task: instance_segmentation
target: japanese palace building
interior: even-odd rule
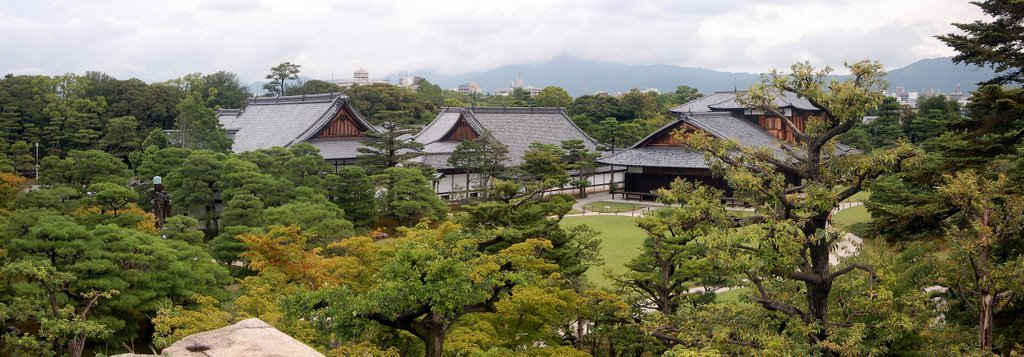
[[[434,189],[443,197],[449,197],[453,193],[465,190],[465,175],[474,173],[460,172],[448,163],[448,159],[462,141],[475,139],[487,134],[508,147],[509,161],[505,162],[504,166],[513,166],[521,164],[523,155],[532,143],[559,145],[566,140],[581,140],[589,150],[595,150],[596,142],[573,123],[566,113],[560,108],[450,107],[442,109],[435,119],[413,138],[424,146],[424,154],[419,160],[437,169],[440,174]],[[589,178],[593,187],[605,186],[614,179],[614,174],[605,169]],[[479,180],[471,180],[471,186]],[[470,191],[481,187],[470,187]],[[617,178],[621,179],[621,172]]]
[[[234,141],[232,150],[237,153],[279,146],[286,147],[303,142],[307,142],[318,148],[321,154],[327,162],[337,167],[354,163],[358,154],[357,149],[361,147],[367,132],[379,132],[379,129],[368,123],[349,102],[347,96],[339,93],[273,97],[259,97],[251,100],[244,109],[218,110],[218,120],[227,133]]]
[[[737,95],[743,92],[718,92],[681,105],[670,110],[679,116],[678,120],[664,126],[627,149],[597,160],[602,164],[626,167],[623,185],[618,191],[626,197],[645,198],[654,198],[652,191],[667,186],[677,178],[701,182],[726,192],[726,196],[731,196],[731,190],[722,178],[713,176],[710,171],[711,164],[705,159],[704,153],[684,148],[672,133],[679,131],[703,131],[722,139],[732,139],[745,146],[769,148],[781,154],[781,146],[795,141],[794,133],[778,118],[747,107],[737,101]],[[808,116],[817,115],[820,110],[813,106],[810,102],[791,93],[786,92],[776,97],[774,105],[798,127],[803,132]]]

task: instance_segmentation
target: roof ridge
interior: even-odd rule
[[[307,103],[328,102],[333,101],[339,98],[346,100],[349,98],[343,92],[333,92],[331,93],[312,94],[304,95],[255,97],[249,101],[248,105],[263,105],[286,104]]]

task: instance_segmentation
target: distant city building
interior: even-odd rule
[[[420,84],[424,79],[424,78],[417,76],[412,76],[407,72],[400,72],[399,77],[399,81],[398,85],[401,87],[412,88],[410,89],[416,90]]]
[[[512,83],[511,87],[506,88],[502,88],[495,90],[494,95],[505,96],[511,95],[516,89],[519,89],[528,92],[532,96],[537,95],[541,90],[541,88],[530,86],[526,86],[521,76],[517,76],[515,80]]]
[[[649,88],[645,89],[641,92],[648,93],[660,94],[660,91],[656,88]]]
[[[963,93],[960,83],[957,83],[957,84],[954,90],[949,97],[951,100],[959,102],[960,101],[964,99],[965,99],[965,95]]]
[[[483,90],[481,86],[473,81],[468,83],[462,84],[457,88],[458,92],[464,94],[468,95],[477,94],[482,94]]]
[[[380,79],[372,80],[370,79],[368,71],[362,68],[360,68],[354,72],[352,80],[338,80],[334,81],[334,83],[344,88],[361,85],[372,84],[390,84],[390,81],[385,79]]]

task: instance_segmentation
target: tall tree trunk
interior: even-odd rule
[[[829,298],[832,286],[832,279],[829,278],[829,258],[831,245],[828,241],[823,239],[822,241],[811,244],[809,254],[814,275],[822,278],[820,282],[806,282],[808,306],[807,314],[812,321],[818,324],[818,331],[813,333],[813,338],[811,342],[813,346],[818,342],[823,341],[829,337],[828,323],[828,311]],[[821,352],[823,356],[832,356],[830,351],[823,349]]]
[[[441,357],[443,353],[443,345],[445,334],[446,326],[436,324],[432,324],[429,329],[429,334],[428,338],[424,340],[426,347],[426,357]]]
[[[990,236],[983,229],[978,233],[981,244],[977,264],[975,268],[976,280],[981,287],[981,295],[979,305],[979,343],[982,352],[987,352],[992,349],[993,339],[993,317],[995,306],[995,294],[989,285],[988,275],[988,266],[992,256]],[[989,227],[991,213],[991,209],[985,209],[982,213],[982,227]]]
[[[986,290],[981,296],[980,305],[979,330],[979,341],[980,347],[983,352],[991,351],[993,346],[993,316],[995,304],[995,296],[990,290]]]

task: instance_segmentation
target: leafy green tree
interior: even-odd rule
[[[372,227],[376,223],[377,215],[377,205],[375,185],[373,180],[363,168],[355,166],[344,166],[339,169],[337,175],[327,175],[326,179],[330,200],[344,210],[346,218],[352,222],[355,227],[366,228]]]
[[[626,264],[628,272],[614,279],[625,289],[635,296],[634,301],[639,307],[656,311],[665,316],[674,316],[683,304],[694,305],[711,302],[714,290],[730,283],[733,274],[719,265],[716,255],[701,238],[718,234],[728,226],[729,218],[724,206],[719,203],[722,192],[698,183],[676,180],[671,184],[671,188],[658,190],[659,198],[662,202],[679,205],[638,219],[637,224],[647,235],[640,254]],[[703,291],[690,293],[691,287],[702,287]]]
[[[236,195],[229,201],[225,203],[222,219],[223,225],[227,227],[234,226],[261,227],[265,225],[265,214],[264,205],[257,196],[249,194]]]
[[[182,215],[178,215],[167,218],[163,226],[160,231],[161,236],[168,239],[183,241],[191,244],[202,243],[204,238],[204,234],[200,226],[199,221],[194,218]]]
[[[885,148],[897,146],[900,141],[908,140],[901,129],[902,109],[898,101],[892,97],[886,97],[883,101],[876,113],[878,118],[865,126],[867,135],[869,139],[872,148]]]
[[[36,301],[18,300],[10,307],[0,304],[0,313],[11,320],[21,322],[38,321],[39,325],[36,335],[8,333],[3,336],[4,349],[14,354],[49,355],[64,355],[65,351],[69,356],[76,357],[82,356],[88,338],[103,337],[111,333],[111,330],[99,322],[89,319],[90,311],[103,299],[108,299],[117,294],[117,290],[98,291],[92,290],[72,295],[73,302],[63,304],[59,302],[66,292],[71,293],[66,287],[77,279],[73,274],[59,271],[45,260],[20,260],[0,267],[0,275],[23,284],[38,284],[43,292],[33,297],[50,301],[49,307]],[[74,300],[80,301],[77,305]]]
[[[393,219],[399,224],[409,226],[416,224],[420,219],[426,219],[437,222],[444,220],[448,211],[447,207],[437,196],[432,187],[430,180],[419,170],[411,168],[393,167],[384,170],[382,174],[376,175],[374,179],[382,193],[379,194],[379,205],[381,212],[381,216]]]
[[[508,161],[508,148],[488,134],[476,139],[460,142],[448,159],[449,164],[465,173],[465,181],[466,199],[471,191],[471,176],[477,176],[477,189],[487,191],[490,179],[504,169],[504,163]]]
[[[601,150],[612,151],[619,148],[629,147],[641,139],[646,135],[646,129],[635,121],[624,122],[620,122],[614,118],[606,118],[599,123],[594,136]]]
[[[59,338],[76,342],[67,349],[80,351],[86,337],[106,335],[104,343],[119,343],[131,340],[141,317],[168,302],[182,302],[188,296],[198,293],[214,296],[223,296],[219,286],[227,282],[227,270],[215,264],[203,248],[179,241],[167,240],[133,229],[111,225],[83,226],[70,217],[43,210],[17,210],[0,227],[0,246],[9,253],[11,263],[5,265],[4,270],[15,273],[21,279],[13,279],[15,297],[25,314],[19,317],[19,323],[49,324],[68,319],[73,313],[77,326],[53,327]],[[39,334],[30,334],[31,338],[40,338],[57,341],[43,329]],[[77,330],[90,321],[100,324],[87,328],[92,332]],[[64,349],[56,344],[50,350],[59,354]]]
[[[1016,159],[1020,155],[1017,148],[1023,140],[1019,134],[1024,128],[1024,90],[989,85],[979,88],[973,95],[967,107],[969,115],[949,124],[950,130],[925,145],[928,155],[905,165],[906,169],[899,173],[876,181],[872,188],[871,200],[865,204],[872,215],[871,232],[890,241],[933,240],[944,235],[942,222],[960,210],[947,199],[939,195],[936,188],[943,185],[941,173],[953,173],[969,169],[979,172],[991,172],[989,165],[995,162]],[[1013,177],[1013,173],[1008,171],[1007,176]]]
[[[345,218],[345,212],[322,196],[317,196],[309,199],[301,199],[280,206],[265,208],[265,219],[269,225],[287,226],[292,225],[300,227],[306,232],[317,236],[308,242],[318,246],[324,246],[330,243],[338,241],[353,234],[353,224]]]
[[[226,151],[230,149],[231,143],[224,130],[221,128],[214,109],[210,108],[199,92],[190,92],[178,104],[179,115],[175,120],[175,127],[177,131],[176,146],[192,149],[204,149],[216,151]]]
[[[218,184],[222,188],[221,199],[228,202],[240,195],[252,195],[268,206],[275,206],[287,203],[294,198],[294,189],[296,185],[283,177],[261,172],[257,164],[235,157],[228,157],[223,164],[221,180]],[[295,158],[292,156],[288,156],[290,161]]]
[[[92,194],[90,200],[104,211],[109,211],[112,215],[117,216],[119,210],[123,211],[131,206],[138,198],[138,194],[127,186],[106,182],[99,182],[89,186],[88,191]]]
[[[758,214],[738,222],[742,229],[725,237],[724,243],[732,251],[730,267],[744,272],[753,292],[748,298],[765,309],[789,317],[793,328],[806,334],[803,339],[811,350],[826,355],[837,354],[844,343],[855,343],[860,337],[848,334],[843,325],[831,319],[851,312],[832,300],[833,287],[848,273],[861,270],[874,280],[878,273],[870,265],[854,264],[833,268],[829,256],[843,236],[826,229],[831,212],[841,202],[859,191],[874,178],[898,168],[900,162],[915,154],[907,147],[861,153],[837,154],[835,147],[838,136],[851,129],[868,111],[882,102],[881,89],[885,84],[881,65],[876,62],[862,61],[846,65],[853,75],[845,81],[832,80],[826,83],[830,68],[816,70],[807,63],[795,63],[788,75],[775,71],[764,77],[762,83],[753,85],[741,99],[744,103],[781,119],[795,134],[800,143],[792,146],[783,159],[771,152],[743,146],[734,141],[717,139],[704,132],[681,134],[680,139],[690,148],[703,151],[720,162],[715,165],[732,187],[736,198],[755,207]],[[776,93],[789,91],[805,98],[822,111],[807,126],[807,132],[801,130],[773,106]],[[799,296],[785,292],[798,288],[802,290]]]
[[[537,106],[546,107],[567,107],[572,104],[573,99],[563,88],[555,86],[547,86],[540,91],[535,98],[535,102]]]
[[[292,153],[292,157],[283,164],[289,169],[287,179],[297,186],[316,187],[322,187],[324,174],[330,171],[331,167],[326,163],[316,147],[308,143],[301,143],[290,146],[288,150]]]
[[[265,78],[270,81],[263,86],[269,95],[275,95],[279,96],[284,95],[289,87],[288,81],[297,81],[301,65],[291,63],[286,61],[270,69],[270,73]]]
[[[657,104],[655,93],[651,93],[643,92],[635,88],[624,94],[619,99],[623,112],[627,114],[627,117],[632,119],[639,118],[646,118],[659,112],[659,108]]]
[[[443,356],[445,339],[450,328],[463,317],[472,314],[498,311],[496,304],[518,284],[526,283],[552,267],[537,257],[539,252],[550,248],[550,243],[542,239],[532,239],[513,245],[496,253],[485,254],[474,248],[474,238],[459,231],[456,225],[450,223],[433,230],[422,225],[405,231],[395,244],[392,253],[382,260],[370,286],[362,292],[353,292],[347,289],[337,289],[323,309],[313,312],[330,316],[352,316],[377,322],[382,325],[411,333],[424,343],[427,357]]]
[[[129,153],[139,149],[141,145],[138,129],[138,121],[133,117],[127,116],[110,119],[107,123],[106,130],[103,136],[97,144],[99,148],[115,156],[123,159],[127,159]]]
[[[980,176],[971,169],[957,173],[944,175],[946,184],[939,188],[940,193],[961,208],[948,232],[952,242],[954,264],[947,275],[957,296],[961,297],[972,310],[977,311],[978,321],[978,345],[982,354],[993,352],[995,339],[995,312],[1009,304],[1012,295],[1019,292],[1019,283],[1024,277],[1024,257],[1019,252],[1007,253],[1007,248],[1020,240],[1024,229],[1024,194],[1020,193],[1018,188],[1012,188],[1009,179],[1003,174],[992,180]]]
[[[687,103],[696,99],[703,97],[703,94],[700,93],[698,89],[684,85],[679,85],[673,93],[675,94],[677,103],[680,104]]]
[[[357,149],[362,166],[372,175],[401,164],[405,165],[411,160],[422,155],[423,144],[410,139],[418,130],[391,120],[382,124],[383,132],[379,133],[365,133],[368,140],[364,141],[363,146]]]
[[[438,85],[431,83],[425,79],[418,84],[416,91],[418,95],[424,100],[429,102],[438,107],[442,106],[444,103],[444,98],[442,89]]]
[[[224,71],[220,71],[203,76],[202,80],[208,94],[212,88],[213,97],[207,99],[209,105],[214,108],[242,108],[253,95],[247,86],[241,83],[237,75],[233,73]]]
[[[105,110],[106,103],[103,98],[93,99],[85,96],[87,90],[90,85],[87,79],[73,74],[62,75],[54,78],[55,89],[47,92],[50,99],[44,111],[49,120],[45,128],[52,136],[49,145],[55,151],[54,154],[62,154],[72,150],[84,150],[93,149],[101,134],[102,126],[99,115]]]
[[[384,117],[380,115],[388,112],[405,112],[412,122],[409,124],[416,124],[423,125],[428,123],[434,118],[437,111],[437,105],[421,96],[416,92],[408,88],[385,84],[371,84],[351,87],[344,90],[352,105],[373,124],[380,124],[392,118]]]
[[[904,125],[907,138],[913,143],[921,143],[936,138],[945,131],[947,127],[956,122],[960,121],[960,111],[959,104],[955,101],[948,99],[944,96],[930,96],[922,99],[918,101],[918,112],[904,116]]]
[[[122,184],[127,184],[129,175],[128,167],[124,162],[102,151],[96,150],[72,151],[63,159],[51,156],[43,158],[40,163],[40,181],[47,185],[69,185],[83,189],[94,183],[107,182]]]
[[[12,143],[8,149],[9,155],[13,169],[17,172],[31,172],[34,168],[35,163],[34,148],[29,143],[22,140],[17,140]]]
[[[523,161],[518,168],[520,181],[530,185],[534,185],[546,188],[552,188],[561,187],[568,183],[570,179],[563,159],[566,155],[565,151],[559,146],[548,144],[533,143],[523,155]]]
[[[958,63],[965,63],[991,67],[997,71],[998,75],[986,83],[991,84],[1008,84],[1024,82],[1024,61],[1019,54],[1024,44],[1024,29],[1021,25],[1024,20],[1024,6],[1019,1],[1009,0],[986,0],[972,2],[991,18],[991,21],[977,20],[971,23],[953,23],[962,33],[952,33],[936,37],[959,53],[952,59]]]
[[[341,92],[342,88],[336,84],[319,80],[308,80],[299,85],[288,87],[284,95],[306,95]]]
[[[612,118],[620,120],[624,120],[629,119],[631,114],[627,114],[620,102],[617,98],[606,95],[584,95],[572,101],[572,105],[568,106],[568,114],[572,116],[584,116],[589,119],[591,123],[597,123],[607,118]]]
[[[167,148],[172,146],[170,141],[166,132],[161,129],[157,128],[152,130],[143,141],[141,145],[142,149],[145,149],[151,146],[153,146],[159,149]]]
[[[596,159],[600,157],[599,153],[591,151],[585,146],[582,140],[569,140],[561,142],[561,148],[565,154],[562,159],[566,169],[575,171],[577,177],[569,182],[569,184],[579,189],[579,193],[580,197],[586,197],[586,188],[591,184],[590,177],[594,174],[597,163]]]
[[[198,150],[192,152],[179,166],[168,174],[164,181],[165,187],[176,207],[176,212],[185,213],[202,221],[208,237],[216,236],[219,225],[219,218],[216,208],[216,202],[222,191],[221,182],[225,155],[203,150]]]

